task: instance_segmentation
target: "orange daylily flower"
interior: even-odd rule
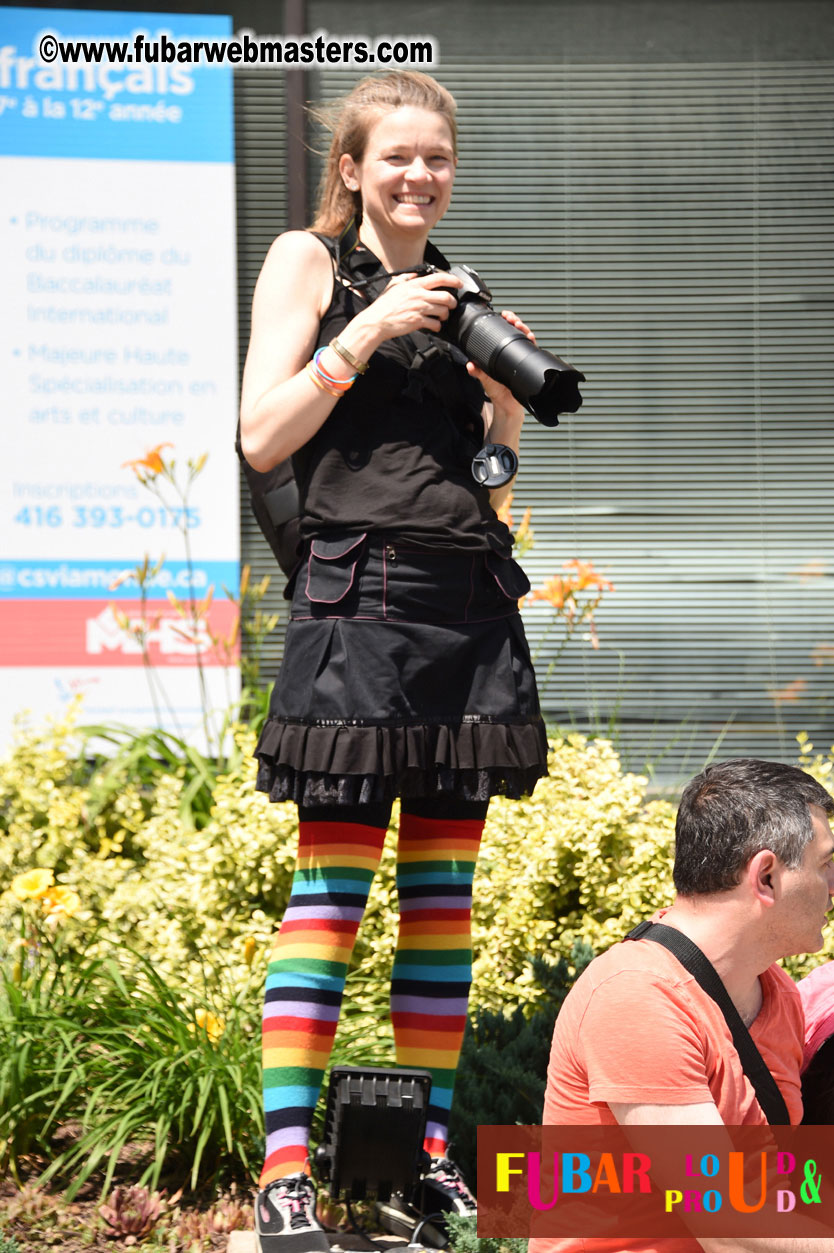
[[[834,663],[834,644],[828,643],[821,643],[812,650],[811,657],[815,666],[820,667],[827,663]]]
[[[798,578],[802,583],[814,579],[822,578],[826,572],[826,563],[819,559],[812,559],[796,569],[788,572],[789,574]]]
[[[563,569],[575,571],[575,579],[573,583],[575,590],[581,591],[589,587],[595,587],[601,591],[609,591],[614,590],[613,585],[595,570],[591,562],[587,562],[576,559],[572,559],[563,563]]]
[[[520,544],[526,536],[529,530],[531,517],[531,507],[528,506],[526,509],[515,537],[516,544]]]
[[[500,506],[496,513],[497,518],[502,522],[512,531],[514,523],[511,511],[511,507],[514,493],[510,492]]]
[[[132,468],[138,477],[143,477],[145,472],[154,476],[160,473],[165,469],[161,453],[162,449],[175,446],[170,442],[162,442],[146,453],[145,457],[122,463],[122,468]]]
[[[534,589],[529,595],[529,600],[546,600],[557,609],[563,609],[566,600],[571,594],[574,589],[570,581],[560,576],[553,576],[545,581],[541,588]]]
[[[807,686],[807,680],[798,677],[782,689],[777,691],[770,691],[769,694],[776,704],[799,701],[802,693]]]
[[[81,899],[78,893],[73,889],[61,886],[52,886],[41,899],[42,908],[44,913],[60,921],[77,913],[81,905]]]
[[[530,600],[546,600],[555,608],[560,610],[564,608],[567,601],[575,598],[575,593],[594,587],[600,592],[614,590],[612,583],[597,572],[591,563],[573,559],[563,563],[563,569],[574,573],[562,576],[554,576],[544,582],[542,587],[531,592]]]

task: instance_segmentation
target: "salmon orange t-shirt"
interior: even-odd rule
[[[725,1125],[766,1124],[766,1120],[744,1071],[721,1009],[670,952],[654,941],[621,941],[588,965],[567,997],[556,1022],[548,1072],[543,1121],[546,1125],[614,1124],[609,1102],[683,1105],[714,1101]],[[800,1068],[803,1050],[803,1015],[797,987],[779,966],[773,965],[760,976],[763,996],[761,1009],[749,1031],[785,1099],[792,1125],[801,1122]],[[700,1253],[701,1245],[694,1239],[619,1241],[578,1237],[567,1239],[531,1239],[528,1253]]]

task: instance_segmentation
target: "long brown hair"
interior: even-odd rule
[[[362,209],[360,192],[348,191],[338,169],[342,154],[348,154],[357,162],[362,160],[370,131],[384,111],[407,107],[414,107],[441,114],[449,124],[455,156],[457,152],[456,103],[450,92],[429,75],[416,71],[393,71],[384,75],[365,77],[344,97],[329,106],[310,112],[332,132],[332,140],[320,187],[318,210],[311,229],[337,237],[354,215],[360,221]]]

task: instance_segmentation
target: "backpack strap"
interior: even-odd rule
[[[784,1098],[716,970],[701,949],[680,931],[662,924],[656,924],[648,920],[641,923],[626,935],[625,940],[645,939],[654,941],[668,949],[693,976],[702,988],[718,1005],[724,1015],[745,1074],[755,1089],[757,1099],[770,1125],[789,1125],[790,1119]]]

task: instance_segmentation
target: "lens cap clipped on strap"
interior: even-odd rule
[[[502,444],[486,444],[472,460],[472,474],[476,482],[489,488],[501,487],[510,481],[518,471],[518,457],[510,447]]]

